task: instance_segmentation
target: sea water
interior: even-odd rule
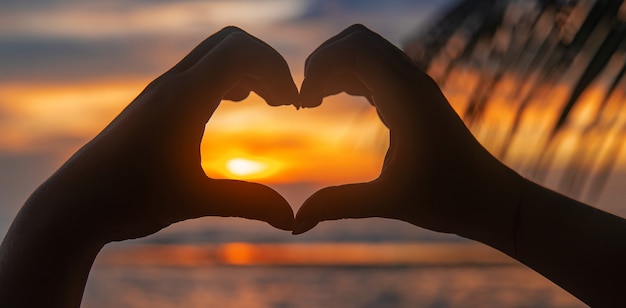
[[[455,266],[327,267],[251,266],[160,267],[150,266],[99,266],[93,269],[84,295],[83,308],[136,307],[167,308],[196,307],[586,307],[581,302],[540,275],[520,265],[500,266]]]

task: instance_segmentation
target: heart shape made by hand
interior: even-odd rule
[[[348,218],[381,217],[401,220],[433,230],[463,234],[465,221],[488,223],[498,230],[509,228],[505,222],[493,222],[489,215],[481,215],[471,206],[458,206],[463,203],[479,206],[486,200],[505,200],[518,197],[510,192],[520,186],[519,176],[494,158],[476,141],[444,97],[436,83],[426,74],[414,65],[405,53],[379,35],[361,25],[353,25],[320,45],[306,60],[303,80],[295,107],[312,108],[319,106],[325,97],[343,92],[352,95],[365,97],[376,109],[382,121],[389,129],[389,146],[380,175],[370,182],[327,187],[315,193],[306,200],[296,215],[293,233],[298,234],[308,231],[321,221]],[[247,73],[230,93],[222,97],[235,100],[244,99],[252,89],[271,105],[287,104],[288,100],[278,99],[290,97],[285,89],[294,89],[285,78],[276,78],[282,74],[274,67],[264,66],[260,71]],[[493,208],[485,209],[500,217],[513,216],[509,209]],[[255,55],[246,65],[253,67],[258,66],[259,55]],[[287,67],[282,61],[278,66]]]
[[[60,220],[77,234],[87,230],[102,243],[146,236],[178,221],[205,216],[233,216],[265,221],[274,226],[298,234],[308,231],[321,221],[348,218],[381,217],[401,220],[434,230],[461,234],[467,221],[489,224],[497,230],[506,228],[505,223],[491,221],[491,216],[514,215],[501,208],[484,208],[485,200],[506,200],[515,197],[519,176],[491,156],[473,137],[430,77],[414,65],[400,49],[362,25],[353,25],[322,44],[306,59],[303,82],[298,92],[286,62],[278,52],[262,41],[235,27],[227,27],[207,38],[171,69],[155,80],[97,136],[80,150],[32,196],[30,200],[59,200],[59,207],[49,206],[38,211],[37,215],[56,217],[65,212]],[[286,105],[307,108],[318,107],[325,97],[343,92],[364,97],[370,102],[389,131],[389,145],[380,175],[372,181],[324,188],[310,196],[303,204],[294,218],[293,210],[282,196],[269,187],[256,183],[207,177],[201,166],[201,145],[206,125],[223,99],[238,101],[247,97],[252,90],[271,106]],[[75,191],[73,195],[53,196],[53,191]],[[220,152],[219,146],[202,152]]]
[[[496,160],[476,141],[444,97],[436,83],[426,74],[414,65],[405,53],[379,35],[361,25],[353,25],[319,46],[306,60],[303,80],[295,107],[314,108],[320,105],[325,97],[344,92],[351,95],[364,97],[375,107],[381,120],[389,129],[389,146],[380,175],[372,181],[324,188],[308,198],[296,214],[293,234],[307,232],[321,221],[348,218],[383,217],[401,220],[433,230],[461,234],[466,231],[463,226],[468,219],[488,223],[499,230],[508,228],[505,222],[492,222],[490,217],[480,214],[471,206],[465,207],[458,204],[481,205],[486,199],[499,200],[517,198],[515,193],[511,194],[519,185],[519,176]],[[235,95],[223,97],[234,100],[244,99],[252,89],[271,105],[276,105],[278,88],[289,83],[272,84],[267,80],[276,79],[278,73],[264,79],[248,75],[239,86],[244,91],[234,91]],[[492,213],[513,216],[509,209],[490,209]],[[470,238],[476,235],[466,234]]]

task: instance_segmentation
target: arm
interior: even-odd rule
[[[303,107],[314,107],[321,104],[323,97],[344,91],[350,94],[364,96],[373,103],[390,132],[390,143],[380,176],[375,181],[324,188],[306,200],[296,215],[294,234],[305,233],[321,221],[348,218],[381,217],[402,220],[431,230],[456,234],[485,243],[523,262],[592,306],[622,301],[625,283],[620,278],[626,275],[626,221],[548,190],[526,180],[493,157],[478,143],[451,107],[433,80],[414,66],[403,52],[377,34],[362,26],[356,24],[330,39],[313,52],[307,60],[301,94]]]
[[[626,281],[626,221],[621,218],[584,204],[542,187],[529,181],[524,189],[524,196],[520,203],[515,237],[516,247],[515,258],[547,277],[592,307],[613,307],[622,305],[625,301]]]
[[[241,100],[254,90],[271,105],[287,105],[297,100],[297,91],[285,60],[269,46],[239,29],[230,26],[206,39],[173,68],[150,84],[109,126],[81,149],[31,195],[18,214],[6,235],[0,249],[0,307],[78,307],[91,266],[100,249],[107,243],[146,236],[178,221],[205,216],[234,216],[265,221],[278,229],[292,230],[293,213],[288,203],[275,191],[263,185],[240,181],[209,179],[200,166],[200,147],[205,125],[222,99]]]

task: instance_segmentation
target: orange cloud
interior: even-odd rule
[[[128,81],[111,83],[90,83],[69,85],[7,84],[0,86],[0,109],[3,110],[4,118],[0,123],[0,149],[7,151],[26,151],[36,149],[50,137],[69,136],[87,139],[94,136],[100,130],[106,126],[140,91],[142,81]]]
[[[318,108],[297,111],[292,107],[269,107],[256,96],[240,104],[224,102],[220,107],[207,127],[202,147],[203,159],[203,166],[210,177],[233,177],[226,164],[233,158],[242,158],[267,164],[269,172],[252,178],[258,180],[271,183],[297,181],[339,182],[363,181],[374,179],[379,173],[388,142],[388,131],[378,119],[375,110],[363,100],[342,96],[331,98]],[[245,176],[237,178],[251,179]]]

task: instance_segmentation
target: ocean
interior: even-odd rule
[[[498,266],[348,266],[328,267],[306,266],[209,266],[187,267],[137,266],[107,266],[99,265],[93,269],[84,295],[83,308],[136,307],[164,308],[173,307],[389,307],[587,307],[578,300],[536,273],[520,265]]]
[[[323,223],[309,233],[298,236],[275,230],[263,223],[233,218],[205,218],[173,226],[147,238],[108,245],[99,256],[89,278],[83,301],[84,308],[125,307],[150,308],[184,307],[505,307],[587,307],[583,303],[542,276],[490,247],[454,236],[432,232],[405,223],[382,219],[347,220]]]

